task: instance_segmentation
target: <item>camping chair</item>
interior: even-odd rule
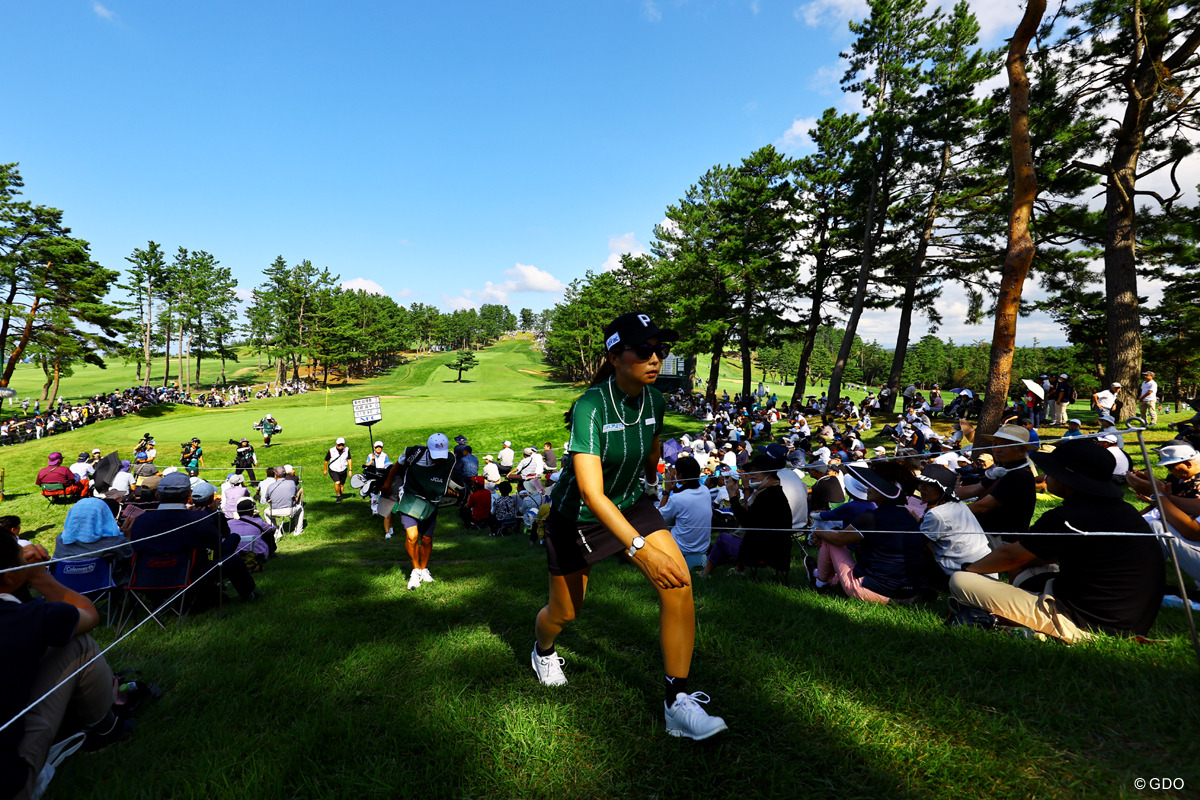
[[[54,574],[56,581],[65,587],[86,596],[94,595],[93,602],[105,599],[106,624],[111,625],[112,619],[112,590],[119,588],[112,578],[112,565],[101,557],[87,559],[62,561],[56,564]]]
[[[506,518],[497,520],[494,528],[491,532],[491,536],[505,536],[516,532],[521,529],[523,523],[523,519],[520,515],[516,517]]]
[[[81,497],[81,492],[69,492],[64,484],[60,483],[46,483],[42,485],[41,495],[47,498],[50,505],[54,505],[60,503],[71,504],[77,501]]]
[[[149,593],[151,600],[161,599],[166,600],[180,590],[192,586],[191,573],[198,556],[198,550],[161,553],[134,552],[130,581],[127,585],[116,633],[120,635],[136,608],[128,608],[132,597],[164,631],[167,627],[158,619],[157,614],[162,611],[169,611],[178,617],[177,625],[181,625],[187,614],[187,596],[184,592],[172,602],[157,609],[152,609],[141,593]]]

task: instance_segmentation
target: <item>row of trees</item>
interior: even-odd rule
[[[1146,354],[1194,359],[1194,320],[1176,298],[1195,295],[1193,243],[1200,225],[1196,208],[1183,208],[1175,173],[1194,150],[1200,9],[1179,0],[1076,0],[1044,22],[1034,2],[1008,54],[978,48],[978,24],[965,1],[946,12],[927,9],[924,0],[869,0],[867,18],[853,24],[843,88],[862,97],[862,115],[826,110],[810,133],[814,152],[792,160],[768,145],[734,165],[713,166],[667,212],[646,256],[625,258],[616,273],[591,274],[570,286],[547,335],[548,356],[572,377],[590,373],[598,359],[600,326],[615,312],[638,306],[671,319],[685,336],[679,347],[690,355],[710,354],[708,391],[714,391],[720,353],[731,348],[741,352],[744,391],[751,389],[752,353],[766,347],[795,353],[795,396],[803,395],[809,376],[830,374],[830,395],[836,400],[843,381],[864,378],[855,361],[858,323],[869,308],[894,308],[899,314],[885,382],[897,389],[906,380],[915,318],[925,316],[924,331],[936,334],[949,298],[961,298],[967,322],[995,314],[998,323],[987,373],[999,397],[1020,374],[1011,374],[1017,316],[1036,307],[1021,295],[1030,269],[1049,296],[1041,306],[1057,315],[1093,381],[1122,381],[1128,407]],[[1163,306],[1146,312],[1135,286],[1150,276],[1168,285]],[[830,325],[845,331],[828,366],[817,340]],[[983,98],[977,89],[1007,65],[1011,87]],[[1169,177],[1174,193],[1155,193],[1136,184],[1152,175]]]

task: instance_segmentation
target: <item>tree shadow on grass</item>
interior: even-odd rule
[[[489,797],[784,797],[807,796],[899,797],[1026,796],[1033,784],[1047,797],[1114,796],[1127,770],[1196,752],[1173,732],[1195,730],[1195,672],[1175,656],[1158,665],[1088,648],[1073,648],[943,628],[911,609],[880,610],[775,585],[714,580],[697,589],[698,641],[691,688],[713,693],[712,712],[726,717],[731,730],[703,744],[669,739],[663,733],[655,593],[633,569],[608,562],[596,566],[583,613],[559,639],[570,683],[554,689],[538,686],[529,665],[533,616],[546,600],[545,556],[519,558],[500,545],[503,558],[450,562],[445,557],[481,544],[450,531],[436,537],[431,567],[439,582],[406,592],[401,544],[392,563],[363,560],[381,544],[362,541],[362,528],[335,527],[328,541],[287,554],[259,579],[266,598],[261,604],[227,606],[223,620],[208,615],[167,634],[152,629],[136,645],[141,667],[170,686],[119,757],[71,761],[54,785],[65,796],[393,796],[398,785],[413,795]],[[1174,708],[1140,709],[1122,688],[1160,682],[1180,699]],[[1187,780],[1200,780],[1198,757],[1172,764]]]
[[[456,384],[457,383],[472,383],[477,382],[472,380],[465,378],[461,380],[451,379],[442,381],[442,383]]]

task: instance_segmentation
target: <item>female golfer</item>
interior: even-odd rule
[[[727,729],[722,718],[709,716],[699,704],[710,699],[703,693],[688,694],[687,683],[695,635],[695,615],[688,568],[652,498],[643,494],[642,480],[656,484],[665,401],[662,394],[652,386],[676,333],[658,328],[646,314],[629,313],[614,320],[604,329],[606,360],[589,387],[568,413],[570,459],[552,490],[546,537],[549,573],[549,602],[536,616],[536,643],[530,660],[541,684],[551,686],[567,683],[553,644],[558,634],[582,607],[591,566],[604,558],[624,552],[657,590],[660,603],[660,639],[665,668],[665,724],[669,734],[700,740]]]

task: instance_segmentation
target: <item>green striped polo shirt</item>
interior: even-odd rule
[[[665,410],[665,401],[662,392],[649,385],[643,389],[644,396],[630,397],[623,393],[613,378],[588,389],[579,399],[573,408],[571,434],[568,449],[571,454],[589,454],[599,456],[602,464],[604,494],[620,509],[629,509],[643,494],[642,479],[646,462],[651,451],[654,438],[662,429]],[[563,471],[561,479],[551,490],[552,506],[565,517],[587,523],[598,522],[596,516],[582,503],[572,463],[568,462]]]

